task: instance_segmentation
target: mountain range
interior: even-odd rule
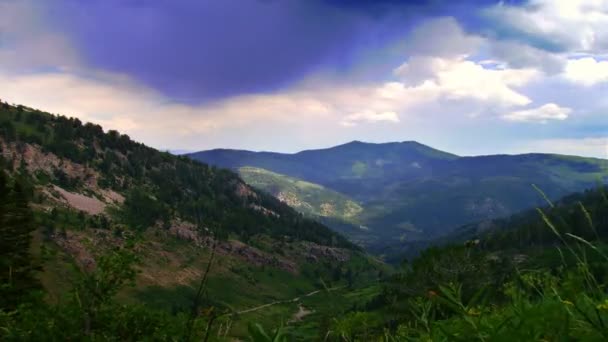
[[[377,251],[382,251],[386,246],[434,238],[445,235],[462,225],[506,216],[543,204],[543,196],[553,199],[608,181],[608,160],[541,153],[514,155],[460,156],[411,141],[377,144],[355,141],[327,149],[309,150],[291,154],[222,149],[218,149],[188,154],[191,158],[216,166],[230,168],[238,172],[252,185],[281,198],[288,203],[297,201],[296,209],[316,217],[355,242]],[[329,196],[324,200],[314,196],[316,204],[307,202],[310,196],[302,191],[295,191],[284,183],[286,178],[317,185],[308,188],[323,189],[343,197]],[[341,211],[302,210],[303,202],[313,207],[344,207],[344,201],[355,203],[348,217]],[[256,174],[272,172],[273,176],[261,182],[251,175],[252,168],[256,168]]]
[[[0,103],[0,264],[0,336],[12,340],[79,339],[83,334],[102,340],[116,336],[123,340],[172,339],[203,340],[211,333],[220,340],[242,339],[257,335],[269,340],[263,329],[284,323],[293,340],[320,340],[339,330],[368,341],[372,335],[405,334],[420,300],[475,298],[486,289],[501,289],[503,284],[532,269],[521,281],[539,274],[558,274],[566,269],[563,281],[550,280],[552,284],[566,284],[554,305],[541,302],[542,317],[575,304],[565,299],[576,293],[589,301],[582,279],[605,275],[606,187],[556,200],[559,196],[607,182],[606,160],[547,154],[462,157],[412,142],[377,144],[354,142],[327,149],[288,154],[213,149],[183,157],[157,151],[113,130],[105,132],[101,126],[25,107]],[[501,319],[511,312],[501,291],[486,295],[492,304],[482,310]],[[358,244],[401,265],[397,270],[365,252]],[[606,303],[603,293],[589,304],[596,314]],[[478,316],[475,305],[465,310],[466,320]],[[404,257],[404,251],[420,252],[410,264]],[[598,254],[593,259],[577,255],[587,249]],[[562,255],[559,243],[576,258]],[[510,330],[523,329],[515,318]],[[562,327],[566,324],[554,318],[548,321]],[[525,305],[539,309],[537,300]],[[488,336],[501,330],[490,326]],[[462,287],[450,289],[457,281]]]

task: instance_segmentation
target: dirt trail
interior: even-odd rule
[[[312,296],[324,290],[316,290],[305,294],[305,295],[286,300],[272,302],[251,308],[235,312],[238,314],[243,314],[256,311],[275,305],[279,304],[292,303],[299,302],[302,297],[307,297]],[[328,292],[346,287],[344,286],[338,286],[340,287],[335,287],[327,289]],[[312,312],[308,311],[300,305],[300,311],[296,315],[303,309],[306,311],[303,317]]]

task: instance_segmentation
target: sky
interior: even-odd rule
[[[101,124],[106,129],[116,129],[157,149],[189,151],[225,148],[290,152],[331,146],[354,140],[380,142],[415,140],[449,152],[465,155],[508,153],[547,152],[608,158],[608,0],[521,0],[515,1],[379,0],[0,0],[0,99]]]

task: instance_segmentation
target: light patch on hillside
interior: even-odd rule
[[[272,194],[280,200],[305,215],[335,218],[346,221],[355,222],[359,214],[363,212],[363,208],[358,204],[346,196],[317,184],[255,167],[243,167],[239,169],[240,176],[250,185]]]

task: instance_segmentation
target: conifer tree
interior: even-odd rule
[[[20,182],[16,181],[10,187],[6,174],[1,170],[0,175],[0,308],[12,308],[22,301],[24,297],[37,287],[37,282],[34,276],[35,269],[30,252],[31,234],[34,229],[33,215],[29,207],[28,199],[23,186]]]

